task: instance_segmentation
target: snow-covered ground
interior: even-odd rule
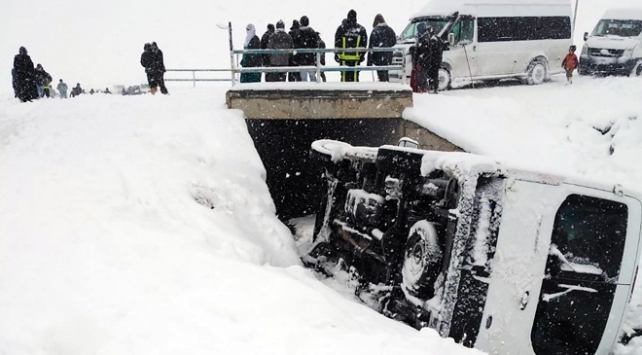
[[[263,181],[264,169],[250,139],[241,113],[224,109],[224,89],[174,90],[171,97],[86,95],[72,100],[43,100],[23,105],[6,97],[0,98],[0,291],[0,353],[5,354],[350,354],[476,354],[440,337],[432,330],[417,331],[384,317],[317,280],[313,274],[301,266],[290,231],[275,218],[273,202]]]

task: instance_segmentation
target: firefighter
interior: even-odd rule
[[[343,66],[354,67],[363,62],[366,56],[365,53],[358,53],[345,50],[349,48],[366,48],[368,44],[368,38],[366,29],[357,22],[357,14],[355,10],[350,10],[347,17],[338,28],[335,35],[335,48],[344,50],[336,54],[335,52],[335,60]],[[341,75],[341,82],[359,82],[359,71],[344,71]]]

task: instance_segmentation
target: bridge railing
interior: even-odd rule
[[[224,78],[197,78],[197,73],[224,73],[228,74],[233,70],[229,69],[167,69],[166,72],[171,72],[184,73],[188,72],[191,73],[191,78],[167,78],[163,81],[176,82],[192,82],[195,88],[197,82],[229,82],[232,80],[228,77]]]
[[[400,48],[329,48],[325,49],[252,49],[230,50],[230,60],[232,64],[231,73],[232,86],[237,82],[237,74],[245,73],[306,72],[316,72],[316,82],[321,83],[321,72],[344,72],[367,71],[390,71],[399,70],[403,72],[406,66],[406,49]],[[323,66],[321,63],[321,56],[331,52],[334,55],[344,53],[354,54],[359,53],[365,55],[369,53],[380,53],[383,52],[401,52],[403,60],[402,65],[374,66]],[[292,55],[301,54],[315,54],[316,60],[314,66],[282,66],[243,67],[239,65],[239,57],[245,54],[254,55],[288,54]],[[406,84],[405,79],[405,75],[402,75],[402,83]]]

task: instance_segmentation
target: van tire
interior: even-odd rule
[[[443,66],[439,68],[439,80],[438,91],[443,91],[450,90],[452,87],[452,77],[450,71],[447,67]]]
[[[631,72],[630,77],[641,77],[642,75],[642,60],[638,60],[634,66]]]
[[[548,66],[545,60],[541,59],[535,59],[529,66],[527,72],[527,78],[526,80],[528,85],[539,85],[543,83],[548,77]]]
[[[443,247],[434,224],[423,219],[412,226],[410,230],[409,235],[404,251],[401,271],[402,281],[402,286],[411,296],[426,300],[434,297],[434,285],[441,271],[441,266],[443,258]]]

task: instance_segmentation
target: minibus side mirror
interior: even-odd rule
[[[587,32],[585,32],[584,35],[583,39],[585,40],[583,41],[587,41],[589,37],[589,33]]]
[[[448,42],[452,48],[455,44],[455,37],[454,32],[453,34],[452,32],[448,34]]]

